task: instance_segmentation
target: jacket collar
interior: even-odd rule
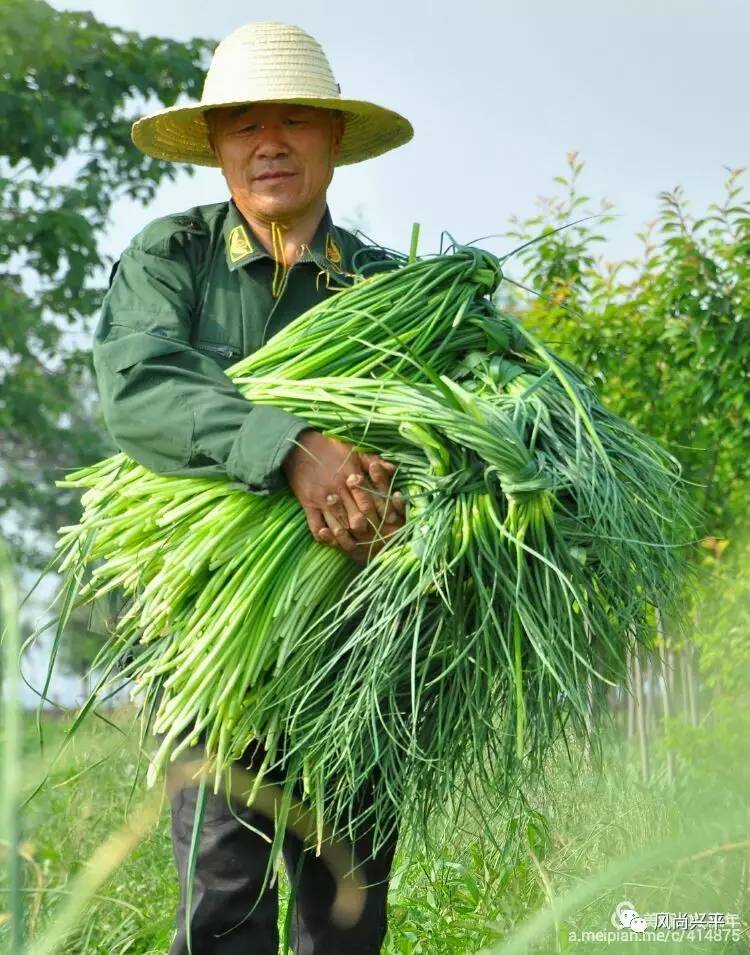
[[[228,268],[232,271],[261,258],[272,258],[263,246],[232,200],[230,198],[223,228],[226,256]],[[332,219],[327,205],[323,216],[309,245],[305,247],[298,262],[314,262],[321,269],[338,272],[349,271],[349,263],[344,261],[342,244]]]

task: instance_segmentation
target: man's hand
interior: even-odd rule
[[[363,564],[384,546],[389,535],[403,525],[405,507],[400,495],[391,493],[391,481],[396,467],[376,454],[359,453],[351,446],[336,439],[327,437],[313,429],[307,429],[297,437],[298,445],[285,458],[283,466],[290,487],[305,511],[310,531],[320,542],[341,548],[357,563]]]

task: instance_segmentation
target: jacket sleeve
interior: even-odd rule
[[[253,493],[266,494],[285,485],[282,463],[299,433],[310,425],[303,419],[274,407],[253,404],[245,398],[215,360],[191,346],[191,325],[199,293],[197,253],[201,242],[187,232],[171,229],[154,230],[153,223],[135,239],[121,258],[104,301],[94,340],[93,359],[105,420],[117,445],[149,470],[166,475],[228,478],[244,483]]]

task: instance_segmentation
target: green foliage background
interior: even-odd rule
[[[657,217],[641,232],[642,255],[625,261],[608,262],[595,254],[605,240],[602,228],[611,217],[612,206],[605,202],[598,216],[590,207],[591,199],[579,190],[583,163],[574,152],[568,156],[568,174],[555,178],[562,194],[543,202],[539,214],[517,223],[510,235],[524,241],[546,231],[548,237],[522,251],[523,279],[538,295],[520,307],[524,318],[593,377],[605,402],[622,416],[665,443],[683,463],[686,477],[692,483],[696,505],[705,513],[704,533],[718,537],[732,534],[747,513],[748,489],[745,463],[750,442],[750,405],[746,399],[750,380],[750,200],[743,190],[743,169],[728,170],[724,196],[696,218],[681,188],[661,193]],[[551,231],[586,216],[572,228]]]
[[[87,13],[58,12],[41,0],[2,0],[0,7],[0,367],[0,510],[20,563],[37,567],[49,557],[56,527],[77,518],[77,500],[53,487],[65,469],[98,459],[110,446],[99,423],[90,363],[91,320],[99,306],[110,266],[98,246],[114,203],[123,198],[147,204],[163,181],[176,177],[176,166],[142,156],[131,144],[129,130],[145,101],[172,105],[180,93],[199,96],[206,57],[212,45],[200,38],[187,43],[136,34],[104,25]]]

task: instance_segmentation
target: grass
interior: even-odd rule
[[[642,785],[625,746],[613,740],[607,745],[605,772],[600,778],[582,762],[571,772],[561,751],[552,757],[546,789],[529,793],[526,808],[488,813],[488,819],[443,831],[435,819],[436,854],[396,866],[390,899],[390,929],[385,955],[465,955],[476,952],[632,951],[630,943],[610,946],[568,941],[570,931],[611,929],[610,917],[617,903],[628,898],[640,912],[735,912],[749,916],[750,834],[746,823],[747,751],[699,780],[688,772],[672,791],[659,778]],[[95,719],[76,734],[64,759],[54,768],[47,785],[24,810],[22,842],[25,911],[29,936],[35,937],[53,923],[85,862],[143,798],[141,786],[130,799],[137,758],[134,741]],[[159,955],[168,951],[177,896],[168,826],[168,807],[163,804],[157,824],[99,890],[59,949],[69,955]],[[652,951],[749,953],[748,936],[737,942],[654,944]],[[537,932],[534,945],[511,948],[521,926],[534,914],[549,909],[550,901],[559,913],[547,932]],[[647,866],[633,866],[608,887],[601,876],[613,862],[656,847],[657,853]],[[49,751],[62,739],[69,718],[46,720]],[[566,913],[566,897],[584,890],[589,897]],[[33,759],[33,719],[27,718],[26,752]],[[658,851],[660,843],[682,838],[677,849]],[[127,727],[127,711],[115,715],[116,724]],[[7,925],[0,927],[0,951],[7,936]],[[505,854],[495,843],[507,838]]]

